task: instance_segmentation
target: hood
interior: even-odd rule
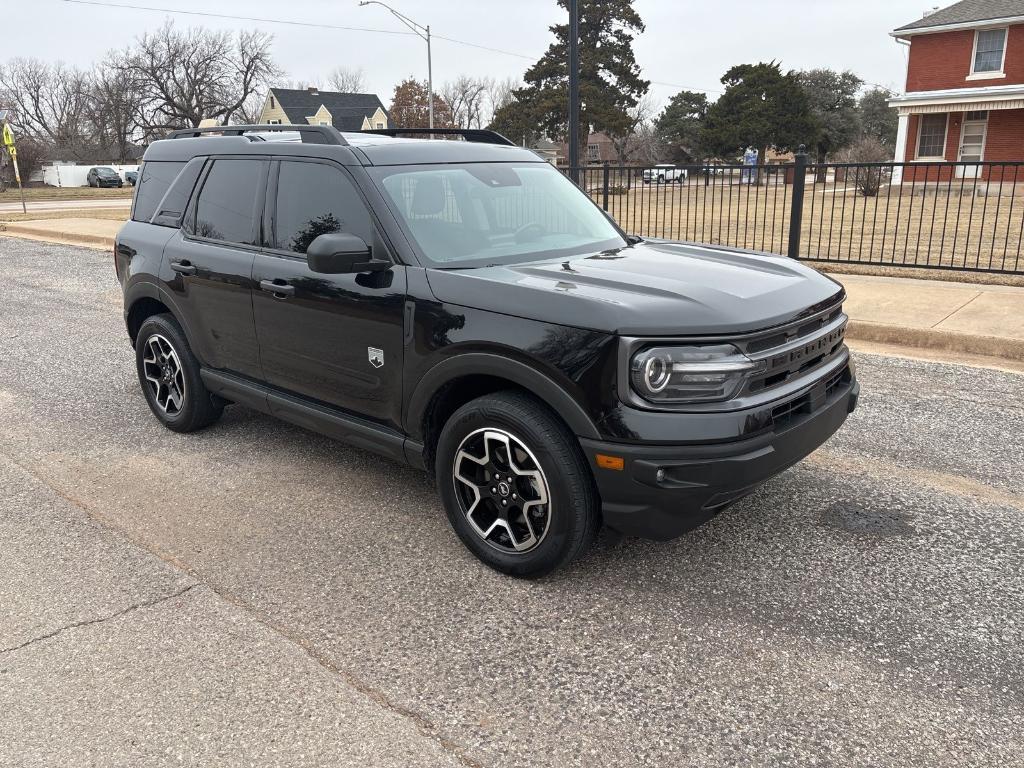
[[[618,250],[573,257],[565,260],[459,270],[428,270],[429,282],[435,297],[444,302],[563,325],[631,336],[713,335],[751,332],[779,325],[841,299],[845,293],[839,283],[787,257],[675,242],[646,241]]]

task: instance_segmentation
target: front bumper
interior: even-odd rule
[[[737,441],[708,444],[651,445],[614,443],[581,438],[580,442],[592,466],[602,501],[604,524],[625,534],[660,540],[674,538],[700,525],[731,504],[756,489],[759,484],[802,460],[835,433],[857,406],[860,386],[851,371],[849,380],[826,396],[823,392],[810,400],[806,413],[790,417],[781,428]],[[623,458],[622,470],[603,468],[595,459],[598,454]]]

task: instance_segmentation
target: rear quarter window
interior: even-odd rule
[[[148,161],[143,164],[141,170],[134,197],[131,217],[133,221],[144,222],[149,222],[167,191],[184,166],[185,162]]]

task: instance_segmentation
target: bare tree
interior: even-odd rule
[[[627,131],[620,135],[610,137],[620,162],[628,162],[631,158],[633,143],[642,127],[650,123],[656,112],[655,104],[653,96],[649,92],[640,98],[635,106],[627,110],[629,118],[629,126]]]
[[[489,113],[486,122],[489,123],[493,118],[495,112],[513,101],[515,91],[523,86],[522,81],[514,77],[507,77],[500,80],[491,79],[487,88],[488,104]]]
[[[486,114],[488,90],[493,82],[488,78],[475,78],[470,76],[462,75],[454,81],[446,83],[442,88],[441,93],[445,100],[451,108],[455,123],[455,127],[464,128],[480,128],[489,122],[490,115]]]
[[[254,91],[242,104],[235,112],[231,121],[232,124],[243,125],[250,125],[259,123],[267,95],[267,91]]]
[[[365,87],[365,81],[363,69],[351,69],[339,66],[328,72],[326,81],[332,90],[345,93],[361,93]]]
[[[89,110],[91,95],[90,73],[59,63],[51,65],[34,58],[16,58],[9,61],[0,73],[0,100],[14,109],[17,117],[17,125],[24,134],[80,159],[90,152]]]
[[[118,65],[119,70],[131,79],[143,109],[145,127],[151,135],[171,128],[196,126],[204,119],[215,119],[226,124],[241,110],[251,96],[261,90],[278,74],[270,55],[271,35],[258,31],[240,31],[234,36],[226,32],[215,32],[200,28],[181,31],[168,21],[158,31],[142,36]]]
[[[91,80],[92,87],[88,110],[93,142],[105,151],[107,159],[115,157],[121,162],[129,161],[132,148],[141,138],[142,114],[133,79],[122,64],[128,54],[111,52],[103,63],[94,68]]]

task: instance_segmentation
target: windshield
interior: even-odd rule
[[[115,171],[111,168],[107,167],[101,167],[96,169],[98,174],[98,175],[111,176],[117,175]]]
[[[515,263],[626,247],[626,241],[600,210],[574,184],[547,163],[474,163],[392,167],[369,169],[424,259],[434,267],[453,268]]]

